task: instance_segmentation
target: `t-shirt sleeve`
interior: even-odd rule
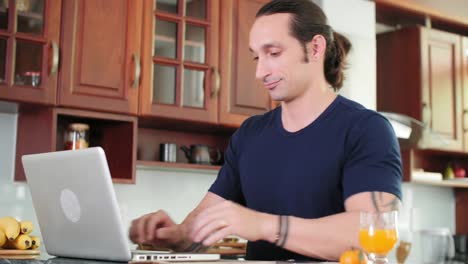
[[[245,203],[241,188],[240,178],[238,166],[239,144],[240,140],[241,128],[234,133],[231,138],[228,146],[225,152],[224,157],[224,164],[221,169],[214,183],[210,187],[209,191],[222,197],[228,200],[244,205]]]
[[[356,123],[350,133],[346,147],[347,154],[343,170],[343,193],[344,199],[361,192],[370,192],[374,191],[381,192],[385,192],[393,194],[401,200],[402,196],[401,186],[402,176],[401,159],[399,145],[392,127],[388,120],[376,113],[361,119]]]

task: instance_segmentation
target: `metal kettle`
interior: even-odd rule
[[[217,163],[221,158],[221,154],[219,150],[217,149],[211,148],[210,146],[202,144],[194,144],[189,147],[185,146],[181,146],[180,149],[184,151],[185,155],[190,163],[197,164],[202,164],[209,165],[213,163]],[[215,153],[214,157],[212,157],[212,153]]]

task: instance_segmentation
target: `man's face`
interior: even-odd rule
[[[308,87],[313,76],[313,70],[310,64],[305,62],[304,48],[297,39],[290,35],[289,22],[291,14],[282,13],[258,17],[250,32],[250,48],[254,58],[257,62],[256,74],[256,78],[263,82],[264,87],[269,91],[270,95],[273,100],[288,102],[301,95]]]

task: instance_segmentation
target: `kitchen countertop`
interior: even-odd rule
[[[41,259],[31,260],[25,259],[21,260],[17,259],[0,259],[0,264],[78,264],[82,263],[87,264],[109,264],[116,263],[121,264],[126,262],[117,262],[103,261],[84,259],[80,259],[64,258],[52,257],[54,258],[45,259]]]
[[[0,259],[0,264],[78,264],[82,263],[89,264],[106,264],[117,263],[121,264],[126,262],[110,262],[93,260],[83,259],[60,258],[53,257],[54,258],[30,260],[26,259],[21,260],[17,259]]]
[[[87,264],[107,264],[116,263],[120,264],[126,262],[112,262],[102,261],[83,259],[59,258],[51,258],[44,260],[26,260],[0,259],[0,264],[78,264],[82,263]],[[225,260],[219,260],[221,261],[205,262],[178,262],[175,264],[189,264],[187,263],[194,264],[212,264],[216,262],[221,262],[224,264],[231,264],[238,263],[247,264],[251,263],[260,264],[283,264],[294,263],[296,262],[284,261],[247,261]],[[301,264],[312,263],[319,264],[317,263],[322,263],[333,264],[338,262],[301,262]],[[141,263],[151,263],[149,262],[138,262]],[[136,261],[132,263],[137,263]],[[161,261],[157,263],[162,263]]]

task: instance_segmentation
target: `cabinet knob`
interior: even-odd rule
[[[133,80],[131,86],[133,88],[137,88],[139,84],[141,72],[141,68],[139,55],[135,54],[132,54],[132,59],[134,63],[134,71]]]
[[[59,61],[59,48],[56,42],[55,41],[51,41],[50,48],[52,56],[49,57],[49,75],[51,75],[57,73],[58,69]]]
[[[217,97],[219,93],[220,89],[221,81],[221,79],[219,71],[216,67],[213,67],[212,70],[212,72],[214,76],[214,89],[212,89],[211,95],[212,99],[213,97]]]

